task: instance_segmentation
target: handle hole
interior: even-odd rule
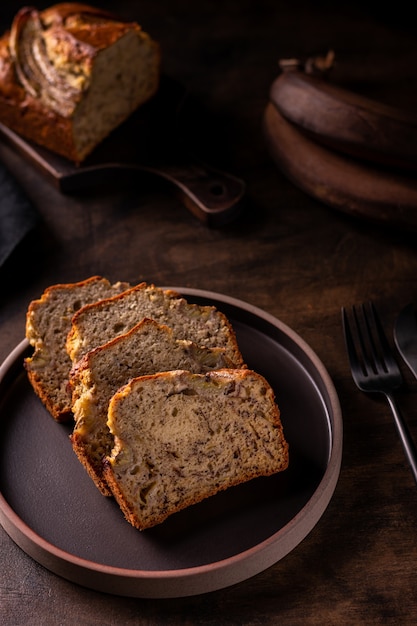
[[[220,183],[213,183],[210,188],[210,193],[213,195],[218,197],[224,195],[225,191],[225,186]]]

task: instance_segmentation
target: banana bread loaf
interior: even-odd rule
[[[116,336],[127,332],[144,318],[149,318],[171,327],[177,339],[187,339],[200,346],[224,348],[227,356],[235,367],[243,367],[244,363],[233,328],[225,315],[212,306],[203,306],[189,303],[173,290],[165,290],[143,282],[118,295],[84,307],[74,315],[67,340],[67,351],[74,364],[90,350],[107,342]]]
[[[114,437],[114,448],[103,464],[105,477],[127,520],[135,527],[142,530],[163,522],[170,515],[230,487],[257,477],[270,475],[286,469],[288,464],[288,445],[284,436],[279,412],[272,389],[263,377],[248,369],[212,371],[206,374],[194,374],[184,371],[174,371],[136,378],[117,392],[110,400],[108,414],[108,425]]]
[[[124,22],[105,11],[80,3],[62,3],[39,12],[33,7],[24,7],[16,15],[9,31],[0,38],[0,122],[30,140],[77,163],[82,162],[91,151],[135,110],[154,95],[158,88],[160,73],[160,49],[158,44],[134,22]]]
[[[175,369],[184,369],[198,373],[221,368],[226,368],[231,365],[221,348],[202,348],[189,341],[175,339],[171,329],[152,320],[145,319],[128,332],[89,352],[78,362],[70,376],[70,387],[72,391],[72,408],[75,420],[75,425],[71,438],[72,446],[78,457],[97,486],[104,495],[112,495],[103,477],[103,458],[110,453],[113,443],[113,438],[107,426],[107,412],[110,399],[116,391],[134,377]]]
[[[29,305],[26,316],[26,337],[34,349],[33,354],[24,361],[29,379],[35,391],[53,417],[60,422],[68,421],[72,417],[70,396],[68,392],[68,380],[72,363],[66,351],[66,338],[70,327],[73,314],[84,305],[120,292],[129,287],[127,283],[119,282],[112,285],[106,278],[94,276],[86,280],[77,283],[65,284],[58,284],[47,288],[39,299],[32,301]]]

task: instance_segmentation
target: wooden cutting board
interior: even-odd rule
[[[64,194],[101,184],[124,171],[166,180],[180,196],[183,203],[197,218],[210,226],[220,226],[236,218],[240,212],[245,191],[245,183],[239,178],[196,161],[187,152],[179,126],[180,113],[186,97],[185,91],[176,81],[163,76],[158,94],[135,113],[96,148],[80,167],[55,154],[24,139],[0,123],[0,138],[9,143],[34,166],[41,170]]]

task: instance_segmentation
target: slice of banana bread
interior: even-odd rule
[[[288,465],[288,448],[273,390],[262,376],[248,369],[212,371],[206,374],[194,374],[184,371],[174,371],[136,378],[117,392],[109,403],[108,422],[115,444],[111,454],[104,461],[104,475],[127,520],[135,527],[142,530],[163,522],[170,515],[230,487],[257,477],[270,475],[286,469]]]
[[[180,368],[196,372],[205,372],[213,369],[226,368],[231,364],[222,349],[200,347],[189,341],[175,339],[171,329],[152,320],[146,318],[128,332],[89,352],[78,362],[71,373],[70,380],[73,401],[72,408],[75,420],[75,425],[71,438],[72,446],[78,457],[97,486],[104,495],[112,495],[103,477],[103,458],[110,454],[113,444],[113,438],[107,426],[107,412],[110,399],[116,391],[134,377]]]
[[[187,339],[201,346],[224,348],[228,357],[236,367],[244,367],[244,362],[231,324],[225,315],[212,306],[202,306],[189,303],[177,293],[172,290],[165,290],[143,282],[118,295],[84,307],[74,315],[67,341],[67,351],[74,364],[90,350],[109,341],[116,336],[127,332],[140,321],[146,317],[171,327],[177,339]]]
[[[72,417],[70,397],[67,389],[69,373],[71,369],[72,363],[66,351],[66,339],[74,313],[86,304],[119,293],[129,287],[128,283],[118,282],[112,285],[107,279],[98,276],[94,276],[80,282],[67,284],[59,284],[48,287],[39,299],[33,300],[29,305],[26,316],[26,337],[34,349],[33,355],[25,359],[24,363],[30,381],[35,391],[53,417],[60,422],[68,421]]]

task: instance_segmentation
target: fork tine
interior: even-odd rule
[[[374,335],[377,329],[376,314],[375,308],[371,302],[361,304],[362,324],[363,334],[360,334],[360,339],[363,345],[364,354],[366,354],[365,341],[369,355],[368,360],[373,372],[376,374],[387,371],[385,364],[381,357],[381,353],[379,341],[382,333],[376,332],[376,339]]]
[[[369,326],[366,322],[364,304],[357,307],[351,306],[350,316],[344,308],[343,311],[343,320],[346,345],[352,372],[361,372],[363,376],[367,377],[371,374],[377,374],[377,368],[375,362],[376,354]]]
[[[363,376],[376,375],[400,370],[394,358],[374,304],[370,301],[351,308],[351,323],[345,309],[342,309],[342,316],[346,345],[351,367],[362,372]]]
[[[373,354],[375,367],[377,372],[382,368],[385,372],[399,369],[394,357],[375,307],[371,301],[366,304],[362,305],[363,309],[365,322],[367,326],[371,345],[371,349]]]
[[[351,327],[346,309],[343,306],[342,311],[342,319],[345,339],[348,356],[352,369],[360,369],[365,375],[365,372],[354,341],[352,332]],[[355,307],[352,307],[353,312]],[[355,318],[355,324],[357,321]]]
[[[353,312],[356,322],[359,341],[361,345],[364,363],[368,363],[374,374],[377,374],[379,369],[378,366],[378,354],[372,333],[372,329],[367,312],[366,303],[360,304],[361,320],[360,322],[359,317],[358,310],[353,306]],[[373,311],[371,311],[371,314],[373,318]],[[374,324],[374,319],[371,320]]]

